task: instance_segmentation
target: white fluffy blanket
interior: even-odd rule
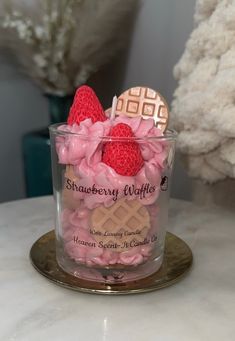
[[[197,0],[195,18],[195,28],[187,42],[185,51],[179,62],[175,67],[174,74],[179,83],[174,95],[172,106],[172,117],[173,125],[179,133],[178,148],[186,156],[189,175],[211,183],[228,177],[235,178],[235,0]]]

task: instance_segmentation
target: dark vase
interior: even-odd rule
[[[46,128],[24,134],[22,142],[24,165],[24,169],[26,192],[26,197],[32,197],[52,194],[52,187],[51,164],[50,145],[49,132],[47,126]],[[73,97],[72,95],[66,96],[59,96],[48,94],[46,94],[49,104],[50,123],[52,124],[66,121],[69,109],[72,103]]]

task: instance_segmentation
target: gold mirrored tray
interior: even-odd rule
[[[188,245],[181,239],[173,234],[167,232],[164,259],[163,264],[159,271],[150,276],[140,280],[125,283],[109,284],[84,280],[78,278],[64,272],[57,264],[55,250],[55,236],[54,231],[50,231],[38,239],[33,245],[30,251],[30,258],[33,265],[37,271],[51,281],[66,288],[86,293],[105,294],[119,295],[124,294],[132,294],[148,292],[160,289],[171,285],[179,281],[189,270],[192,264],[193,257],[192,252]]]

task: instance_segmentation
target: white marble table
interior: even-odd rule
[[[0,341],[73,341],[118,341],[122,340],[135,341],[206,341],[210,340],[235,341],[235,213],[216,208],[199,208],[187,202],[172,200],[169,226],[169,230],[181,237],[191,246],[194,254],[194,265],[191,272],[179,283],[162,290],[146,294],[119,297],[97,296],[70,291],[51,283],[37,273],[31,265],[28,256],[31,245],[39,236],[53,228],[53,210],[51,197],[40,198],[0,204]]]

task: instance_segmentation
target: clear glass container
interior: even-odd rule
[[[83,279],[108,283],[125,282],[136,280],[146,277],[159,270],[162,264],[164,252],[165,235],[167,226],[169,189],[174,156],[176,135],[174,131],[167,130],[163,136],[139,138],[94,137],[72,133],[62,129],[59,124],[50,126],[53,182],[54,195],[56,211],[56,252],[58,265],[66,272]],[[144,159],[144,164],[141,170],[134,176],[125,176],[117,174],[115,170],[102,162],[102,153],[106,144],[133,143],[138,144]]]

